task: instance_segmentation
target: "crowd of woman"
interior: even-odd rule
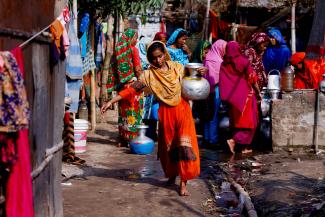
[[[273,69],[281,70],[292,63],[296,70],[296,88],[311,88],[313,84],[312,78],[306,74],[303,65],[304,56],[301,52],[292,56],[280,31],[276,29],[271,29],[266,33],[254,33],[246,46],[241,47],[236,41],[227,42],[221,39],[216,41],[211,45],[208,41],[200,41],[193,53],[186,44],[189,34],[182,28],[175,30],[168,39],[166,33],[160,32],[155,35],[153,42],[149,42],[141,39],[137,49],[136,46],[138,36],[135,30],[127,29],[119,39],[111,62],[109,78],[107,84],[107,92],[118,91],[118,95],[102,106],[103,113],[115,103],[119,101],[119,120],[120,145],[127,145],[136,135],[136,126],[143,122],[150,125],[149,136],[158,141],[158,154],[169,185],[174,184],[176,176],[180,175],[180,186],[179,195],[184,196],[188,195],[185,182],[198,176],[200,172],[200,162],[194,118],[200,119],[205,144],[216,145],[220,142],[219,127],[219,110],[221,102],[227,105],[230,122],[231,136],[226,140],[232,154],[240,146],[244,154],[252,151],[251,146],[259,121],[259,102],[262,98],[261,91],[268,83],[268,72]],[[199,73],[209,81],[210,87],[209,99],[194,103],[192,109],[189,102],[183,99],[181,95],[181,82],[185,73],[184,66],[190,62],[202,63],[203,67],[198,69]],[[155,134],[158,121],[158,136]]]

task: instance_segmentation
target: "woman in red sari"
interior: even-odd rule
[[[306,70],[304,62],[305,58],[305,52],[297,52],[291,56],[290,62],[291,64],[294,68],[295,75],[294,84],[294,88],[297,89],[313,89],[315,85],[314,84],[312,77],[308,70]]]
[[[147,56],[150,65],[149,69],[143,72],[138,80],[128,88],[122,91],[114,98],[102,106],[101,112],[105,112],[114,102],[131,98],[139,92],[144,90],[153,93],[159,101],[159,109],[158,113],[159,119],[158,154],[166,177],[169,178],[168,184],[174,184],[176,176],[180,175],[180,187],[179,194],[182,196],[187,196],[186,184],[188,180],[192,179],[198,176],[200,172],[200,163],[199,152],[194,123],[192,116],[191,108],[188,101],[184,100],[181,96],[181,81],[184,74],[184,69],[182,65],[176,62],[170,61],[170,57],[165,46],[162,42],[155,41],[148,47]],[[203,68],[199,70],[202,73],[206,70]]]
[[[221,99],[227,102],[230,106],[230,123],[233,130],[233,135],[231,139],[227,140],[228,145],[232,153],[235,154],[235,144],[250,145],[255,133],[258,121],[258,114],[256,97],[260,98],[260,91],[257,83],[258,77],[251,67],[248,59],[241,54],[240,45],[236,42],[232,41],[227,44],[225,57],[220,70],[220,77],[219,86]],[[242,153],[249,153],[253,151],[246,146],[243,149]]]

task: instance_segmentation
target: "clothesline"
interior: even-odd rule
[[[54,21],[53,22],[43,29],[35,34],[31,37],[19,45],[20,49],[21,48],[26,45],[38,36],[40,35],[48,29],[49,29]],[[60,22],[63,18],[61,17],[57,17],[59,18],[55,18],[58,19]]]
[[[52,23],[37,33],[35,34],[31,37],[19,45],[20,49],[21,48],[26,45],[31,41],[48,29],[49,29],[52,24]]]

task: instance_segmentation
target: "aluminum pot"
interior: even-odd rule
[[[262,116],[265,117],[269,114],[270,108],[270,100],[268,99],[263,98],[261,101],[261,108]]]
[[[272,100],[277,100],[281,98],[281,91],[277,89],[272,89],[274,90],[268,90],[270,96]]]
[[[190,74],[190,76],[184,77],[182,83],[182,97],[188,100],[201,100],[205,99],[209,96],[210,90],[210,86],[208,81],[204,78],[200,76],[199,75],[197,69],[204,66],[202,65],[204,64],[196,63],[188,63],[185,67],[187,68]]]

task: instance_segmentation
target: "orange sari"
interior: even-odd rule
[[[135,82],[132,86],[120,92],[119,95],[124,99],[136,93],[145,89],[149,89],[156,97],[159,101],[159,109],[158,113],[159,119],[158,157],[159,157],[166,177],[170,178],[179,175],[183,181],[192,179],[200,175],[200,164],[199,151],[194,122],[192,116],[192,112],[188,102],[181,98],[181,79],[183,76],[183,67],[179,64],[168,60],[167,63],[169,70],[164,72],[152,67],[145,71],[140,77],[139,81]]]
[[[199,150],[196,136],[195,127],[190,106],[188,102],[183,99],[177,106],[169,106],[164,103],[160,103],[159,112],[159,119],[158,154],[166,177],[170,178],[179,175],[182,180],[189,180],[197,177],[200,173],[200,167]]]

